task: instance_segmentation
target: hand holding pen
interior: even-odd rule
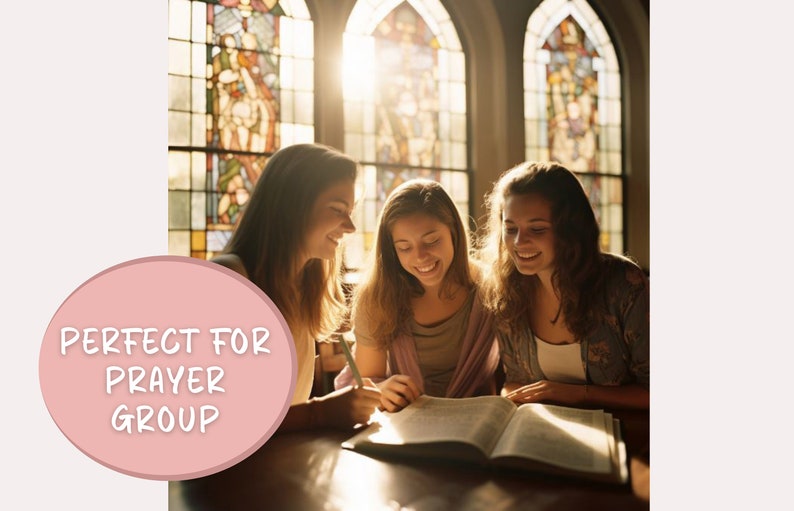
[[[400,410],[415,400],[422,393],[410,376],[404,375],[393,375],[381,383],[376,386],[381,392],[381,408],[389,412],[395,412]],[[349,366],[358,387],[365,387],[365,382],[361,376],[351,351],[346,341],[343,338],[340,342]],[[368,386],[374,386],[371,380],[367,379],[366,382]]]

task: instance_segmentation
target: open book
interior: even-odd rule
[[[579,477],[605,482],[626,483],[628,476],[625,447],[620,434],[619,421],[603,411],[533,403],[518,406],[502,396],[487,396],[451,399],[421,396],[399,413],[379,413],[378,420],[342,444],[343,448],[374,456],[400,456],[469,463]]]

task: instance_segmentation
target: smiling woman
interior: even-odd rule
[[[439,220],[429,214],[418,213],[397,219],[394,223],[392,229],[392,236],[399,261],[402,268],[417,279],[425,290],[438,289],[443,282],[447,271],[453,261],[455,252],[450,229]]]
[[[484,285],[487,307],[495,314],[506,381],[501,393],[517,403],[548,402],[572,406],[600,406],[648,409],[650,369],[649,350],[649,287],[647,277],[634,262],[620,255],[602,252],[599,244],[600,228],[582,185],[576,175],[561,165],[551,162],[525,162],[502,174],[487,198],[489,210],[487,233],[480,248],[483,259],[489,261],[489,273]]]
[[[339,281],[340,262],[337,251],[341,237],[356,230],[350,217],[355,198],[355,181],[359,167],[354,160],[330,147],[319,144],[298,144],[281,149],[270,158],[257,182],[243,215],[223,253],[212,261],[234,270],[250,280],[268,295],[278,307],[289,327],[296,347],[298,371],[295,393],[290,409],[280,429],[287,430],[326,426],[351,427],[358,423],[365,423],[379,402],[379,393],[374,387],[350,387],[309,401],[314,375],[315,341],[324,339],[338,329],[345,315],[345,305]]]
[[[351,219],[354,200],[354,190],[349,180],[344,180],[330,186],[318,196],[313,205],[309,219],[309,227],[306,236],[306,256],[308,260],[314,258],[325,260],[333,259],[340,241],[344,235],[356,231]]]
[[[441,185],[435,181],[417,179],[404,182],[390,194],[384,205],[366,273],[354,296],[353,319],[356,347],[355,360],[362,375],[375,381],[382,392],[381,406],[388,411],[398,411],[421,394],[443,397],[465,397],[495,393],[495,372],[497,368],[498,354],[493,327],[493,317],[483,311],[479,294],[480,271],[475,261],[469,258],[469,235],[454,203]],[[334,382],[338,389],[351,381],[350,368],[346,366]]]

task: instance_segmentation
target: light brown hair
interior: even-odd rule
[[[455,204],[441,185],[435,181],[424,179],[413,179],[398,186],[388,197],[380,214],[375,243],[369,255],[366,274],[355,292],[352,312],[354,322],[356,315],[364,315],[371,326],[373,337],[383,349],[389,349],[392,340],[402,333],[406,333],[412,313],[410,302],[412,297],[421,296],[425,291],[419,281],[402,267],[395,249],[392,231],[396,220],[419,213],[435,218],[449,228],[454,250],[453,260],[442,282],[440,292],[448,296],[459,286],[469,290],[472,285],[469,256],[470,248],[468,231]]]
[[[305,263],[301,260],[312,207],[319,195],[330,187],[347,180],[354,182],[358,171],[358,164],[348,156],[330,147],[319,144],[298,144],[283,148],[271,156],[257,182],[242,217],[223,252],[236,254],[240,257],[252,282],[265,292],[279,308],[294,335],[307,334],[320,341],[336,330],[343,320],[346,308],[339,278],[341,258],[336,257],[330,260],[312,259]]]

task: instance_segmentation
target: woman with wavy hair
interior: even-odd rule
[[[350,217],[355,198],[354,185],[359,165],[347,156],[327,146],[319,144],[298,144],[283,148],[271,156],[258,180],[241,218],[223,252],[212,260],[235,271],[250,280],[271,298],[286,320],[296,347],[298,372],[294,399],[279,430],[290,430],[329,426],[347,428],[359,423],[365,423],[379,402],[379,394],[374,387],[348,388],[309,401],[314,375],[315,341],[324,340],[334,333],[344,320],[346,308],[339,278],[340,270],[339,245],[341,237],[356,230]]]
[[[488,276],[485,280],[485,305],[495,314],[505,379],[502,395],[518,403],[542,401],[575,406],[604,406],[644,409],[649,408],[649,283],[642,269],[626,257],[602,252],[599,244],[600,230],[591,205],[578,178],[563,166],[550,162],[525,162],[503,173],[486,199],[489,212],[486,235],[480,248],[481,257],[488,259]]]
[[[387,198],[380,216],[376,237],[365,276],[354,293],[352,316],[355,338],[355,360],[362,376],[370,377],[381,390],[381,407],[389,411],[398,411],[421,394],[443,397],[464,397],[497,393],[495,374],[499,360],[492,315],[483,309],[478,284],[481,272],[470,256],[469,234],[453,201],[439,183],[424,179],[414,179],[401,184]],[[349,384],[350,372],[347,366],[334,381],[337,388]]]

